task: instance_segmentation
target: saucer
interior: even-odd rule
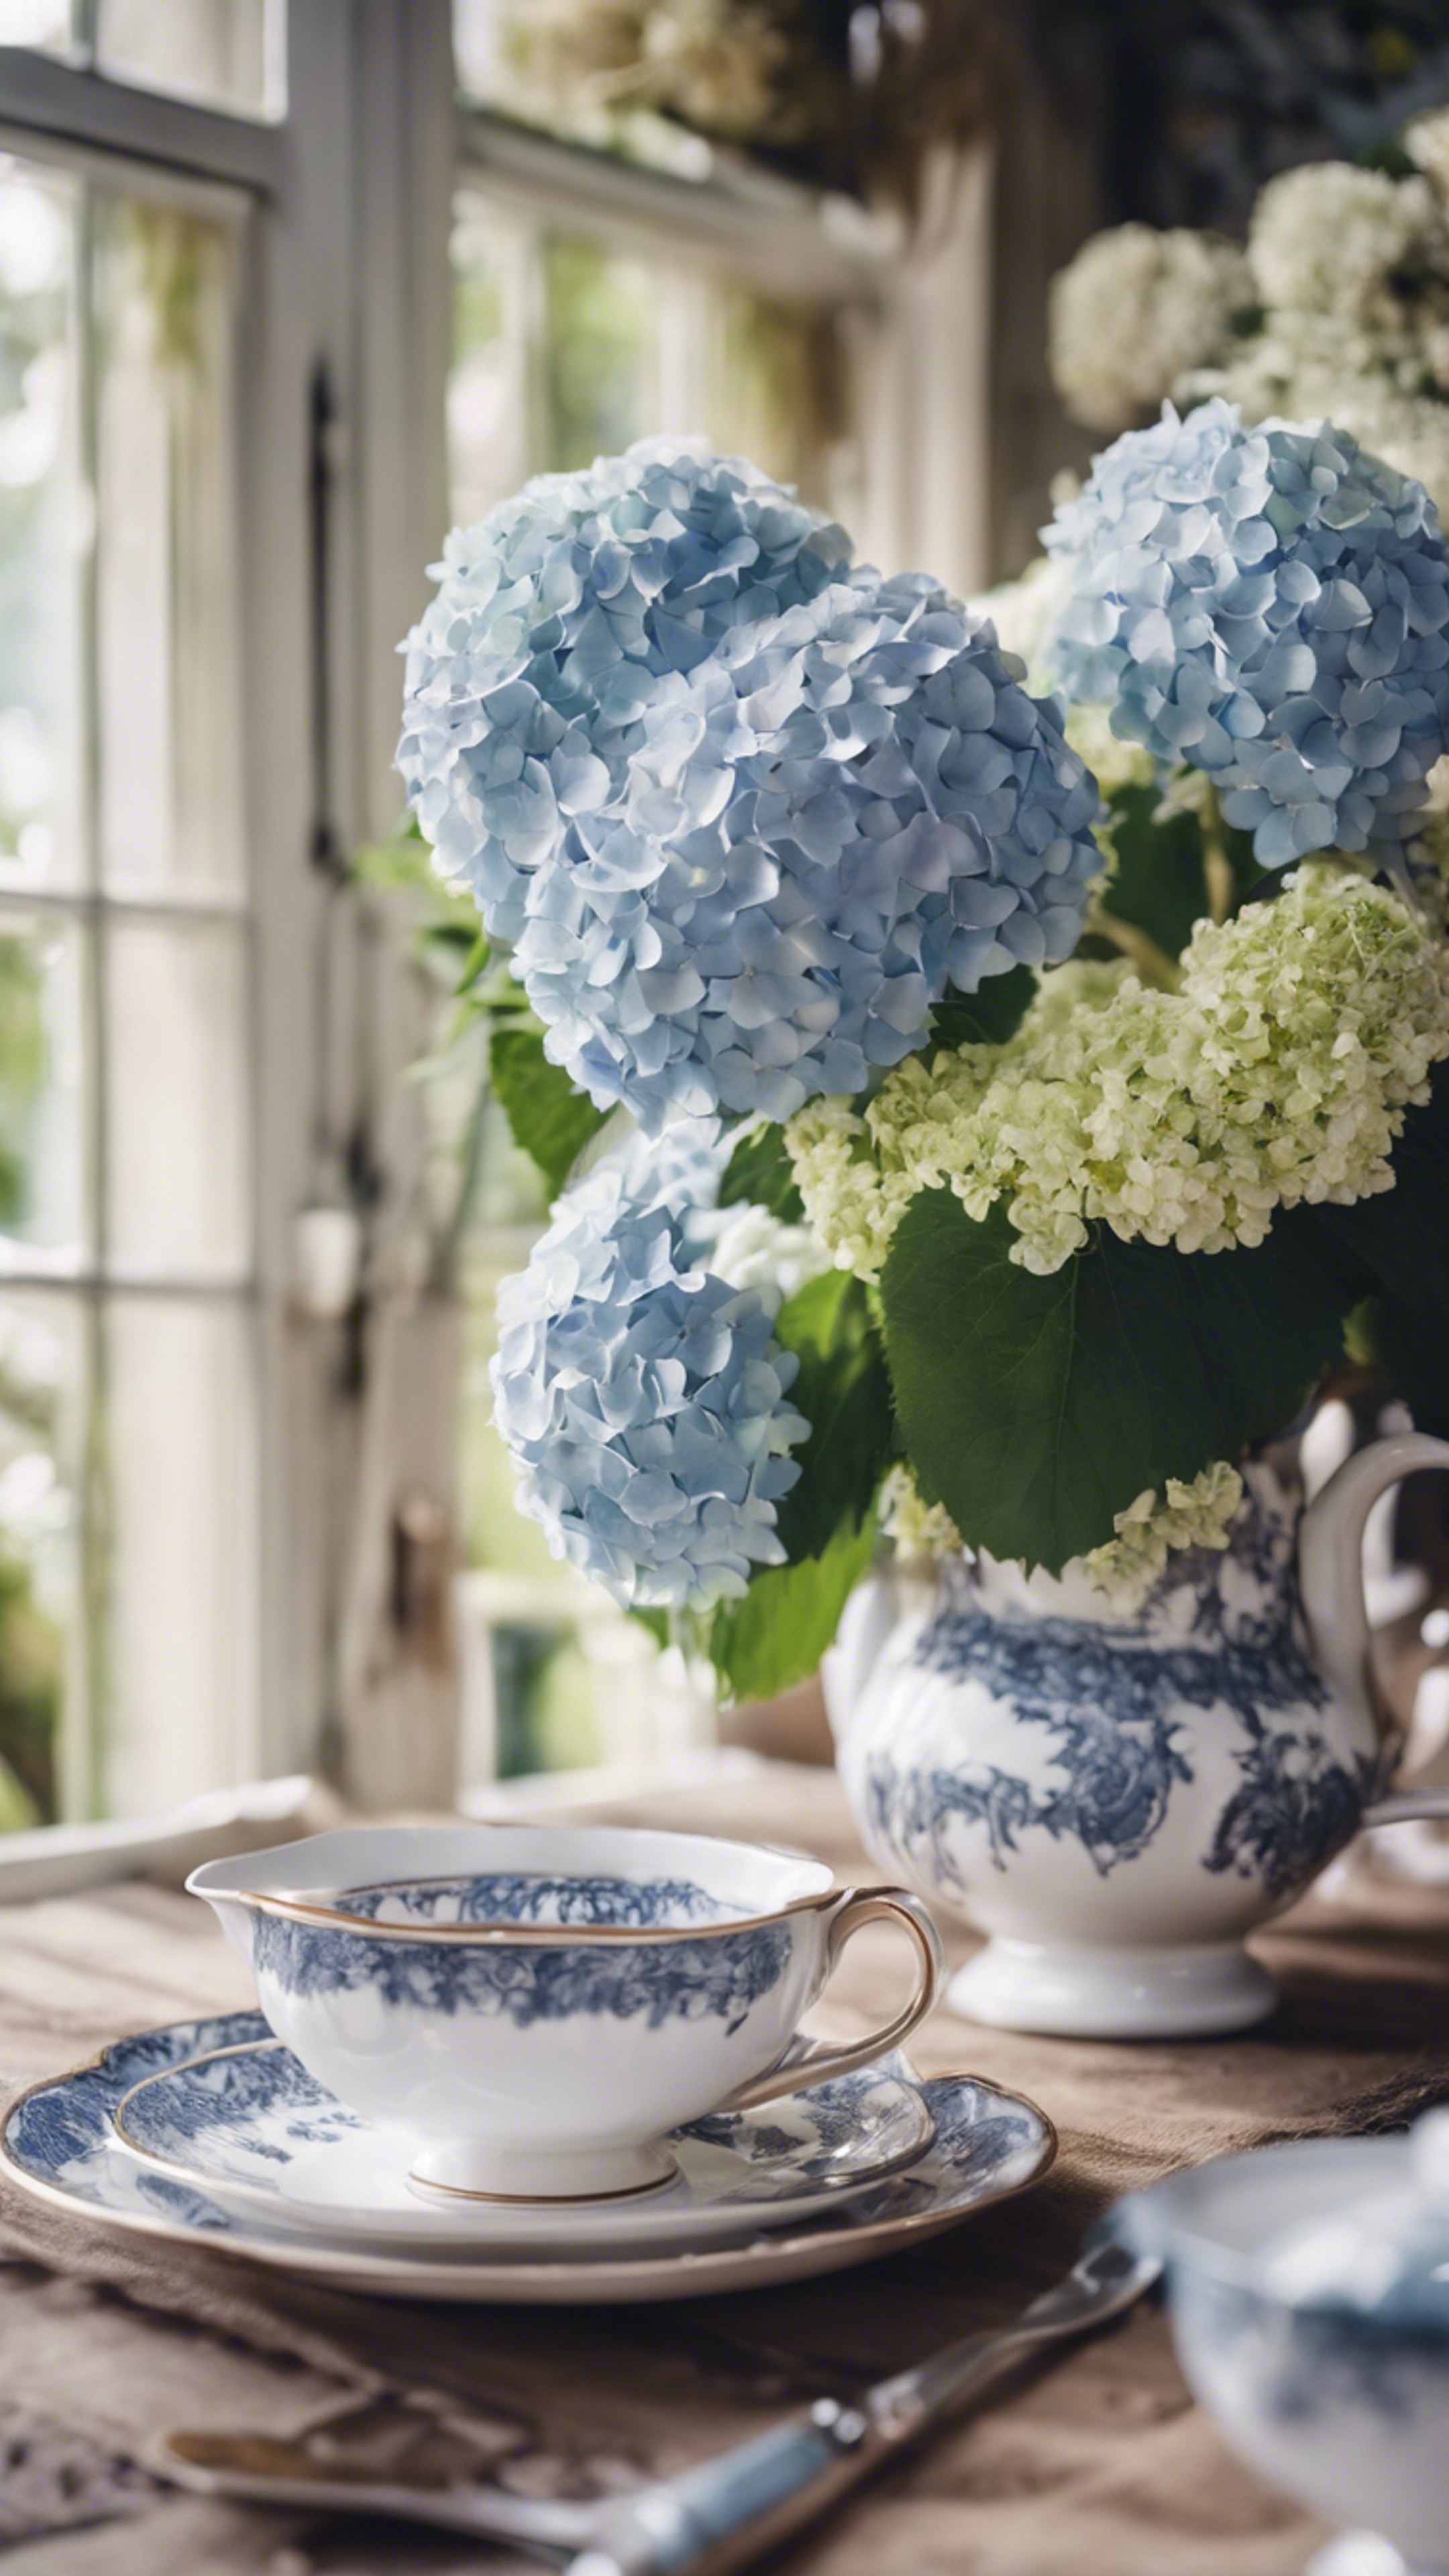
[[[117,2104],[114,2129],[122,2146],[157,2172],[285,2225],[365,2236],[370,2243],[532,2249],[566,2247],[604,2253],[632,2244],[696,2244],[810,2218],[920,2159],[932,2143],[933,2123],[913,2072],[903,2057],[847,2074],[750,2112],[714,2114],[673,2136],[674,2175],[646,2198],[512,2204],[467,2195],[434,2202],[408,2175],[414,2144],[374,2127],[337,2100],[252,2013],[249,2038],[145,2076]]]
[[[0,2130],[0,2165],[17,2187],[74,2218],[174,2244],[221,2251],[284,2273],[376,2296],[514,2305],[616,2303],[677,2299],[774,2285],[846,2269],[940,2233],[971,2214],[1032,2187],[1049,2168],[1057,2147],[1051,2123],[1031,2103],[966,2074],[923,2080],[920,2089],[936,2130],[934,2144],[917,2163],[815,2218],[741,2242],[606,2255],[573,2249],[548,2256],[501,2252],[494,2241],[459,2250],[416,2245],[388,2253],[242,2210],[145,2166],[118,2144],[113,2126],[116,2107],[145,2076],[247,2040],[255,2031],[255,2015],[233,2014],[184,2023],[119,2041],[88,2065],[33,2086],[10,2106]]]

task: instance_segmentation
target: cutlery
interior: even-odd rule
[[[532,2551],[575,2576],[726,2576],[807,2523],[1004,2370],[1039,2349],[1117,2318],[1151,2287],[1161,2272],[1157,2260],[1106,2241],[1090,2245],[1068,2276],[1030,2304],[1010,2327],[973,2333],[852,2399],[824,2398],[784,2423],[671,2479],[591,2502],[532,2499],[495,2486],[455,2485],[433,2489],[373,2478],[295,2441],[173,2432],[155,2448],[150,2463],[165,2478],[196,2491],[276,2504],[370,2513],[432,2524]]]

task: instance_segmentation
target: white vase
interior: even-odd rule
[[[1153,2037],[1244,2028],[1272,2010],[1277,1992],[1243,1937],[1294,1900],[1364,1824],[1449,1810],[1445,1791],[1385,1801],[1380,1794],[1396,1750],[1375,1700],[1361,1571],[1363,1529],[1376,1498],[1414,1469],[1449,1466],[1449,1444],[1403,1432],[1348,1459],[1305,1512],[1300,1487],[1265,1461],[1250,1465],[1228,1549],[1177,1552],[1136,1614],[1115,1610],[1075,1562],[1058,1579],[985,1558],[950,1565],[925,1603],[904,1610],[889,1574],[876,1575],[852,1598],[824,1675],[841,1776],[861,1832],[875,1856],[941,1910],[963,1916],[991,1938],[948,1989],[949,2005],[971,2018],[1026,2030],[1086,2036]]]

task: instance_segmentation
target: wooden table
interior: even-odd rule
[[[7,2576],[362,2576],[525,2567],[510,2554],[368,2523],[207,2504],[156,2486],[135,2463],[153,2433],[180,2425],[289,2433],[354,2400],[373,2399],[377,2440],[419,2399],[479,2441],[531,2439],[526,2478],[557,2491],[666,2471],[760,2428],[798,2402],[894,2368],[973,2326],[1006,2316],[1071,2260],[1083,2227],[1113,2193],[1181,2162],[1267,2138],[1389,2126],[1449,2091],[1449,1898],[1409,1889],[1358,1889],[1301,1908],[1263,1943],[1289,1998],[1270,2028],[1239,2040],[1137,2048],[988,2034],[938,2014],[914,2050],[927,2072],[968,2065],[1031,2095],[1055,2117],[1063,2140],[1056,2170],[1041,2191],[891,2262],[789,2289],[655,2308],[526,2312],[402,2306],[282,2283],[233,2260],[95,2233],[6,2192],[0,2217],[0,2433],[8,2449],[0,2513]],[[1296,2576],[1322,2530],[1234,2466],[1184,2390],[1161,2315],[1148,2308],[941,2436],[786,2553],[787,2569],[836,2576]],[[0,2068],[7,2090],[78,2061],[123,2030],[250,2001],[244,1973],[199,1906],[165,1887],[133,1884],[0,1913]],[[631,1802],[628,1817],[790,1842],[820,1851],[845,1876],[868,1875],[832,1776],[778,1765],[753,1778]],[[836,2029],[881,2012],[902,1972],[888,1936],[853,1944],[831,2005]]]

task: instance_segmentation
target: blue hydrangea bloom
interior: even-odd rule
[[[744,1593],[753,1567],[784,1562],[775,1508],[802,1472],[787,1452],[809,1437],[810,1424],[786,1400],[799,1363],[774,1341],[771,1305],[757,1289],[737,1290],[692,1261],[691,1235],[699,1207],[711,1205],[726,1152],[710,1131],[686,1121],[652,1149],[637,1137],[566,1190],[524,1273],[504,1283],[498,1300],[499,1346],[491,1368],[497,1426],[516,1463],[518,1507],[542,1525],[551,1548],[627,1606],[706,1608]]]
[[[1071,695],[1111,702],[1113,730],[1146,746],[1165,766],[1188,762],[1216,781],[1227,821],[1252,833],[1260,861],[1277,867],[1329,846],[1352,851],[1403,842],[1424,797],[1424,779],[1449,742],[1449,560],[1434,505],[1420,484],[1361,451],[1350,436],[1328,424],[1244,426],[1234,407],[1215,399],[1181,420],[1169,404],[1157,425],[1122,437],[1096,461],[1090,482],[1044,534],[1047,545],[1072,561],[1073,593],[1057,624],[1052,663]]]
[[[661,684],[694,668],[728,630],[760,622],[815,594],[850,564],[849,538],[751,467],[652,439],[576,473],[537,476],[473,528],[453,531],[433,575],[441,587],[406,644],[405,723],[397,760],[421,827],[445,876],[474,890],[493,936],[516,943],[533,877],[563,855],[572,828],[607,805]]]
[[[1064,740],[1058,708],[1030,699],[992,633],[923,576],[892,580],[849,568],[845,540],[747,467],[649,444],[577,478],[547,478],[464,540],[410,649],[403,773],[442,864],[474,885],[490,930],[514,943],[516,969],[546,1029],[548,1051],[602,1107],[623,1100],[647,1130],[717,1112],[785,1118],[817,1092],[855,1092],[919,1043],[948,978],[964,991],[1019,962],[1058,963],[1077,943],[1088,881],[1098,868],[1095,784]],[[505,630],[527,671],[495,686],[496,636]]]

